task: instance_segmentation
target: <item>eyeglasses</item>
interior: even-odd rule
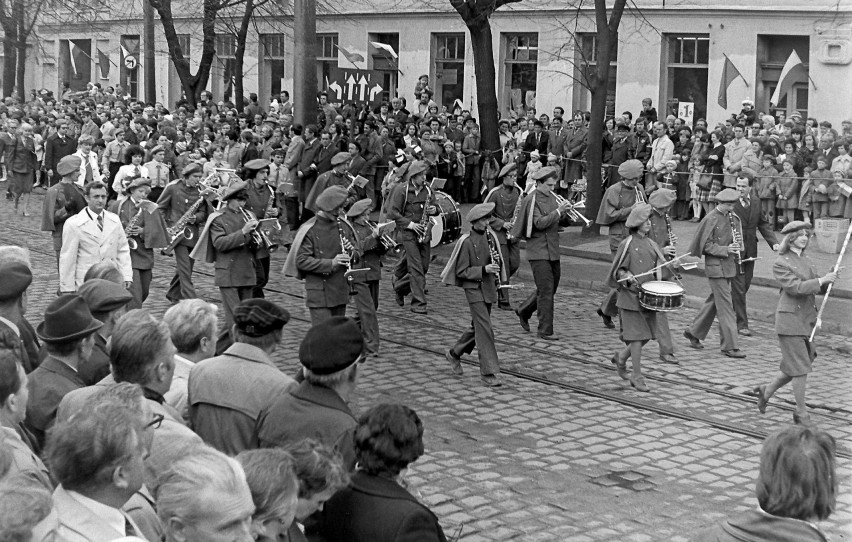
[[[161,425],[164,419],[164,414],[155,414],[150,422],[146,426],[146,428],[150,427],[154,429],[158,429]]]

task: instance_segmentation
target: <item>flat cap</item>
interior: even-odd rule
[[[372,199],[366,198],[358,201],[353,204],[346,214],[347,217],[355,217],[361,214],[370,209],[372,204]]]
[[[241,302],[234,310],[234,322],[237,329],[242,333],[250,337],[260,337],[281,329],[290,320],[290,313],[278,305],[265,299],[253,298]]]
[[[736,189],[727,188],[716,194],[715,199],[717,203],[734,203],[739,200],[739,193]]]
[[[58,163],[56,167],[57,173],[61,176],[69,175],[75,172],[79,172],[83,162],[81,157],[76,155],[69,155],[62,158]]]
[[[181,173],[183,177],[187,177],[195,173],[202,173],[203,169],[201,165],[196,162],[191,162],[186,165],[183,169]]]
[[[488,216],[492,213],[495,207],[495,203],[491,202],[484,203],[478,204],[471,208],[466,217],[468,222],[473,223],[473,222]]]
[[[558,176],[559,170],[558,168],[550,166],[545,166],[530,175],[530,178],[536,181],[542,181],[546,180],[550,178],[555,178]]]
[[[498,178],[501,178],[517,169],[517,165],[515,162],[511,162],[503,166],[498,175]]]
[[[640,161],[635,159],[624,161],[618,168],[618,174],[623,179],[637,179],[643,176],[644,168]]]
[[[254,159],[246,162],[243,167],[248,170],[261,170],[268,167],[270,163],[269,160],[263,159]]]
[[[346,152],[339,152],[332,157],[331,162],[331,166],[336,166],[348,162],[351,158],[350,154]]]
[[[6,262],[0,263],[0,277],[3,277],[0,281],[0,301],[15,299],[22,295],[32,282],[32,273],[29,266],[21,262],[15,261]]]
[[[165,150],[165,146],[164,148],[162,145],[157,145],[151,149],[151,155],[157,154],[157,153],[166,151]]]
[[[795,220],[788,223],[781,231],[784,235],[798,231],[806,229],[811,229],[812,225],[808,222],[800,221]]]
[[[676,201],[676,192],[670,189],[660,188],[651,194],[648,199],[648,203],[653,207],[659,209],[666,208]]]
[[[407,171],[409,178],[419,174],[425,172],[429,169],[429,164],[421,159],[416,161],[412,162]]]
[[[305,368],[318,375],[327,375],[339,372],[353,365],[360,357],[364,348],[364,341],[359,327],[353,319],[343,316],[336,316],[318,323],[309,329],[300,346],[299,353],[299,361]]]
[[[315,203],[317,208],[326,212],[330,212],[340,207],[346,200],[348,196],[348,191],[342,186],[335,185],[327,188],[317,197]]]
[[[225,189],[220,197],[220,201],[226,201],[232,198],[245,191],[247,184],[247,182],[239,180],[241,181],[234,181]]]
[[[646,222],[649,218],[653,209],[651,205],[647,203],[640,203],[633,207],[626,221],[626,228],[635,228],[640,226]]]
[[[89,308],[92,313],[104,313],[113,311],[129,303],[133,298],[132,294],[123,286],[108,280],[95,278],[84,282],[79,288],[77,293],[85,300]]]

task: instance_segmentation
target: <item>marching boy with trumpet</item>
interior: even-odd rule
[[[501,386],[499,362],[490,315],[493,303],[497,301],[499,287],[508,281],[503,264],[498,236],[488,227],[495,204],[490,202],[476,205],[469,212],[467,218],[471,225],[471,232],[460,237],[441,276],[444,283],[463,287],[471,314],[471,328],[464,332],[453,347],[445,353],[455,375],[462,375],[461,356],[472,352],[474,347],[478,348],[482,384],[491,387]]]
[[[331,159],[332,169],[319,175],[305,201],[305,208],[315,213],[317,210],[316,200],[329,186],[340,186],[348,189],[348,195],[343,205],[343,209],[347,209],[358,199],[353,181],[354,177],[347,174],[352,157],[349,153],[341,152],[334,155]]]
[[[128,308],[140,308],[148,296],[154,263],[154,249],[164,247],[169,243],[165,224],[156,204],[147,199],[151,189],[151,180],[145,177],[125,178],[124,191],[129,197],[112,202],[109,210],[118,215],[125,232],[130,250],[131,265],[133,272],[133,282],[129,289],[134,299]]]

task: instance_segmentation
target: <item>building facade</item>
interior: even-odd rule
[[[651,98],[660,115],[691,109],[694,120],[702,116],[715,123],[738,111],[743,98],[754,99],[757,111],[798,111],[804,115],[836,122],[852,117],[852,101],[847,97],[852,84],[852,10],[833,0],[714,0],[637,0],[640,11],[626,11],[619,30],[617,57],[611,64],[608,98],[609,113],[638,112],[643,98]],[[473,53],[465,24],[447,2],[403,3],[379,0],[373,5],[343,1],[333,14],[320,14],[317,19],[317,76],[323,88],[333,68],[358,68],[379,71],[382,97],[402,96],[412,103],[418,77],[428,74],[436,103],[450,108],[458,101],[474,112],[476,105]],[[598,62],[593,10],[566,10],[563,4],[544,0],[510,4],[494,14],[491,21],[498,101],[503,114],[533,107],[548,114],[555,105],[568,110],[589,109],[590,93],[582,86],[583,72]],[[89,19],[79,14],[55,15],[38,27],[39,42],[29,57],[28,68],[33,85],[57,91],[65,80],[78,90],[90,81],[122,86],[134,96],[142,91],[141,47],[142,17],[130,7],[116,6]],[[293,32],[289,5],[278,4],[279,15],[266,15],[257,19],[247,39],[243,76],[246,92],[255,92],[265,100],[293,87]],[[213,69],[208,87],[217,101],[230,94],[237,39],[226,30],[238,21],[238,13],[233,20],[224,15],[220,18]],[[180,87],[158,19],[155,37],[157,100],[172,105],[180,96]],[[179,40],[193,62],[193,72],[201,53],[201,21],[190,5],[176,2],[175,17]],[[795,50],[806,69],[778,105],[769,103],[785,62]],[[720,107],[718,100],[726,57],[741,74],[727,88],[728,108]]]

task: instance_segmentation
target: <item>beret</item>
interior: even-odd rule
[[[157,154],[157,153],[166,151],[165,150],[165,148],[161,145],[157,145],[151,149],[151,155]]]
[[[111,281],[103,279],[90,279],[82,284],[79,288],[77,293],[85,300],[89,308],[92,313],[105,312],[111,312],[129,303],[133,298],[132,294],[123,286]]]
[[[220,201],[226,201],[232,198],[245,190],[247,182],[241,180],[232,182],[223,192],[221,196],[219,197]]]
[[[802,221],[792,221],[785,225],[781,232],[783,234],[787,234],[806,229],[810,229],[813,227],[810,223]]]
[[[715,198],[716,202],[721,203],[733,203],[739,200],[739,193],[736,189],[727,188],[716,194]]]
[[[351,208],[347,211],[346,216],[349,217],[354,217],[359,215],[370,209],[372,203],[372,199],[366,198],[358,201],[353,204]]]
[[[626,179],[636,179],[642,177],[644,172],[644,168],[642,164],[639,160],[632,159],[624,162],[618,167],[618,173],[621,178]]]
[[[517,169],[517,166],[515,162],[511,162],[503,166],[498,175],[498,178],[501,178]]]
[[[250,337],[260,337],[281,329],[290,320],[290,313],[278,305],[265,299],[253,298],[241,302],[234,310],[234,324],[240,332]]]
[[[270,163],[269,160],[263,159],[254,159],[246,162],[243,167],[248,170],[260,170],[268,167]]]
[[[495,207],[495,203],[491,202],[484,203],[478,204],[471,208],[466,217],[468,222],[473,223],[473,222],[488,216],[492,213]]]
[[[653,209],[651,205],[647,203],[641,203],[634,206],[629,215],[626,221],[626,228],[635,228],[640,226],[646,222],[649,218]]]
[[[191,162],[185,166],[181,172],[182,176],[187,177],[195,173],[201,173],[203,170],[201,165],[195,162]]]
[[[127,178],[125,179],[126,185],[124,190],[128,192],[138,187],[143,186],[151,186],[151,179],[149,178],[139,176],[131,179]]]
[[[421,173],[425,172],[429,169],[429,165],[426,161],[418,160],[413,162],[412,162],[408,169],[407,173],[409,176],[409,178]]]
[[[331,162],[331,166],[336,166],[347,162],[351,159],[351,155],[346,152],[339,152],[332,157]]]
[[[299,361],[305,368],[318,375],[329,375],[343,370],[354,364],[360,357],[364,348],[364,341],[359,327],[353,319],[343,316],[334,316],[315,325],[308,330],[300,346],[299,353]]]
[[[344,204],[348,196],[348,190],[341,186],[336,185],[327,188],[317,197],[315,203],[317,208],[326,212],[330,212]]]
[[[28,265],[24,263],[15,261],[0,263],[0,276],[2,276],[2,281],[0,281],[0,300],[8,300],[17,298],[28,288],[32,281],[32,273]]]
[[[648,203],[653,207],[659,209],[666,208],[676,201],[676,194],[673,190],[661,188],[651,194],[648,199]]]
[[[551,166],[547,166],[540,169],[531,174],[530,178],[536,181],[542,180],[542,181],[550,178],[554,178],[559,174],[559,169]]]
[[[82,165],[82,158],[76,155],[69,155],[62,158],[58,163],[56,167],[56,170],[59,175],[64,176],[69,175],[75,172],[79,172],[79,170]]]

